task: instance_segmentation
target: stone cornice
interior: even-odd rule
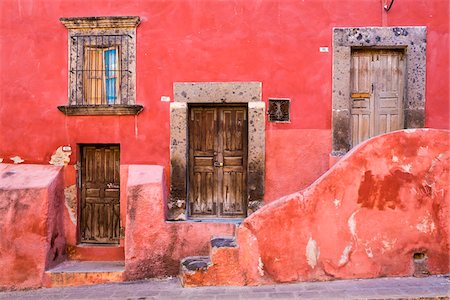
[[[82,30],[87,29],[99,29],[122,28],[136,28],[140,22],[140,18],[137,16],[107,16],[105,17],[78,17],[64,18],[60,18],[60,20],[64,25],[68,29]]]

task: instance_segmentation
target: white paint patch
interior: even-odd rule
[[[341,203],[341,200],[337,199],[336,198],[333,202],[336,208],[340,207]]]
[[[392,162],[398,162],[399,160],[399,158],[397,156],[393,155],[392,158]]]
[[[2,163],[3,162],[3,158],[0,158],[0,163]]]
[[[406,129],[405,132],[409,134],[409,133],[413,133],[416,132],[416,129]]]
[[[66,166],[70,161],[70,155],[72,154],[72,150],[64,151],[63,148],[68,146],[61,146],[59,147],[58,147],[54,154],[51,157],[51,161],[50,159],[49,164],[57,166]]]
[[[358,211],[358,210],[352,214],[348,220],[348,226],[350,231],[353,236],[356,236],[356,223],[355,216]]]
[[[366,247],[365,249],[366,253],[369,258],[373,258],[373,253],[371,248],[370,247]]]
[[[346,246],[344,250],[338,263],[339,266],[342,266],[346,264],[349,260],[349,254],[352,248],[352,243],[350,243],[350,244]]]
[[[261,277],[263,277],[265,273],[264,272],[264,265],[260,256],[258,259],[258,272]]]
[[[421,221],[421,222],[416,225],[416,229],[421,232],[426,233],[432,233],[435,229],[435,225],[433,221],[428,217],[430,216],[425,216]]]
[[[428,146],[424,147],[423,146],[419,147],[419,148],[418,152],[417,152],[419,156],[427,156],[429,151],[428,150]]]
[[[407,173],[410,173],[412,167],[411,164],[405,164],[407,165],[403,165],[401,166],[403,171]]]
[[[14,157],[9,158],[11,159],[11,162],[12,160],[14,164],[19,164],[25,161],[20,157],[18,156],[14,156]]]
[[[395,239],[391,240],[383,240],[382,243],[383,244],[382,253],[384,253],[386,249],[387,250],[391,250],[395,244],[397,240],[398,239]]]
[[[314,240],[310,237],[306,247],[306,257],[308,265],[313,269],[314,269],[317,264],[319,256],[320,256],[320,251],[318,248],[316,241]]]

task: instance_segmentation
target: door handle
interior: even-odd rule
[[[215,161],[214,163],[214,167],[223,167],[223,163],[221,162]]]

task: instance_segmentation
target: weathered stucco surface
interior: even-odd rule
[[[172,276],[179,273],[179,262],[183,257],[191,255],[204,255],[208,253],[209,240],[213,235],[234,234],[235,224],[192,222],[188,221],[180,222],[166,222],[164,218],[166,198],[164,172],[163,167],[148,165],[129,165],[128,170],[128,177],[126,194],[127,200],[127,213],[125,235],[125,273],[126,279],[139,279],[151,277]]]
[[[18,165],[0,164],[0,271],[0,289],[19,289],[41,287],[44,270],[62,261],[65,257],[64,246],[65,242],[63,220],[64,199],[63,188],[63,175],[60,167],[40,165]]]
[[[450,132],[445,130],[411,129],[391,133],[373,138],[356,147],[307,189],[284,197],[265,206],[244,221],[237,233],[238,247],[224,250],[230,252],[228,257],[235,257],[236,261],[216,260],[213,253],[211,266],[203,270],[182,273],[185,285],[218,285],[222,284],[247,285],[308,280],[329,280],[337,278],[364,278],[386,276],[423,276],[429,274],[444,274],[449,272],[449,210]],[[220,270],[222,276],[218,278],[215,270]],[[236,272],[236,264],[241,272]]]

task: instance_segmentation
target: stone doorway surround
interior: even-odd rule
[[[186,203],[187,199],[187,162],[188,155],[187,151],[188,141],[188,104],[214,104],[247,103],[248,107],[248,175],[247,181],[248,191],[248,216],[263,205],[265,165],[265,104],[262,100],[262,82],[175,82],[174,87],[174,102],[170,103],[170,193],[167,206],[166,220],[182,221],[187,219]]]
[[[350,150],[352,137],[351,128],[350,73],[351,53],[352,49],[403,49],[406,56],[406,75],[403,111],[405,128],[415,128],[424,127],[425,121],[425,90],[426,68],[426,26],[409,26],[407,27],[379,27],[333,28],[333,51],[332,128],[333,141],[331,156],[341,156]]]

